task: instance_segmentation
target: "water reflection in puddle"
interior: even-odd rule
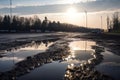
[[[69,43],[71,53],[69,53],[71,54],[67,56],[69,57],[67,57],[62,61],[58,62],[60,61],[55,61],[49,64],[46,64],[34,70],[30,73],[19,78],[19,80],[34,80],[32,79],[41,80],[62,80],[64,79],[64,75],[66,71],[66,69],[70,64],[70,67],[75,65],[86,61],[91,58],[93,58],[92,53],[95,51],[91,48],[93,44],[94,46],[95,44],[95,42],[89,41],[87,41],[87,46],[85,51],[85,47],[84,44],[85,46],[85,41],[82,41],[78,40],[80,41],[73,39],[75,40]]]
[[[93,58],[92,54],[94,51],[92,48],[92,46],[96,44],[95,42],[89,41],[83,41],[79,40],[75,39],[77,40],[74,39],[74,41],[70,42],[69,46],[70,48],[71,53],[70,54],[66,59],[68,63],[72,64],[73,62],[75,64],[84,62],[91,58]],[[87,42],[87,46],[86,44]]]
[[[71,42],[69,46],[70,46],[71,50],[94,50],[91,48],[93,45],[96,45],[96,43],[92,41],[86,41],[80,40],[76,40],[72,42]],[[87,49],[85,49],[85,48],[86,48]]]
[[[94,50],[92,49],[96,47],[96,43],[92,41],[83,41],[74,39],[73,41],[69,43],[70,51],[71,52],[70,55],[69,55],[62,60],[58,61],[54,61],[51,63],[42,65],[42,66],[35,69],[30,73],[26,75],[21,76],[18,80],[51,80],[61,80],[65,78],[63,77],[68,77],[71,79],[66,79],[64,80],[69,80],[73,79],[70,77],[77,77],[75,76],[81,77],[78,79],[82,79],[86,78],[86,80],[89,80],[92,75],[93,80],[94,79],[100,79],[111,80],[108,76],[104,76],[104,75],[100,73],[103,73],[110,76],[115,77],[116,80],[118,80],[120,79],[118,75],[120,74],[120,64],[119,66],[120,61],[120,57],[111,53],[107,51],[103,52],[101,56],[101,52],[103,51],[99,51],[104,48],[100,47],[97,48],[99,49]],[[26,47],[18,50],[18,52],[21,51],[30,51],[28,50],[32,49],[33,52],[30,54],[33,55],[36,53],[33,51],[34,49],[34,47]],[[25,55],[30,56],[27,54],[18,53],[14,55],[16,55],[19,54],[17,58],[24,58]],[[80,66],[79,67],[79,68],[76,67]],[[88,78],[85,77],[88,76]],[[47,56],[46,53],[45,55]],[[17,60],[19,59],[14,59]],[[78,69],[77,71],[75,70]],[[104,78],[107,77],[106,79]],[[58,60],[57,58],[56,60]],[[74,80],[76,80],[75,78]],[[12,55],[11,56],[12,58]],[[12,62],[11,63],[12,65]]]
[[[96,66],[96,69],[100,72],[107,75],[111,76],[116,80],[120,80],[120,75],[119,77],[120,71],[120,56],[117,55],[113,53],[106,50],[106,51],[101,54],[105,57],[102,58],[104,58],[102,62],[101,64],[100,62],[100,64]]]
[[[120,56],[117,55],[113,53],[106,50],[106,51],[101,54],[105,57],[104,58],[103,62],[111,62],[120,63]]]
[[[44,65],[39,68],[36,68],[35,70],[28,74],[19,78],[18,80],[63,80],[63,79],[67,65],[66,63],[60,63],[57,61],[47,64]]]
[[[37,43],[33,42],[32,43],[22,46],[17,49],[12,49],[9,51],[5,51],[4,55],[6,55],[4,57],[0,58],[0,72],[2,72],[6,71],[11,70],[14,65],[14,63],[16,63],[20,61],[25,59],[26,57],[36,55],[38,53],[43,52],[47,49],[48,49],[49,46],[53,44],[53,42],[47,42],[46,44],[42,42]]]

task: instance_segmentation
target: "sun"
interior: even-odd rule
[[[76,8],[75,7],[71,7],[66,10],[66,15],[69,20],[73,20],[77,18],[78,12]]]
[[[77,14],[77,9],[73,7],[67,9],[67,13],[65,14],[72,16],[76,14]]]

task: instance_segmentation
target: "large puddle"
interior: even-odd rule
[[[91,73],[95,73],[89,70],[91,66],[92,67],[94,68],[93,71],[96,70],[99,72],[95,72],[101,76],[102,75],[107,75],[115,79],[116,80],[120,80],[120,75],[119,77],[120,71],[120,56],[114,54],[105,49],[105,52],[103,52],[99,54],[94,54],[95,52],[95,50],[93,46],[99,46],[93,41],[89,41],[77,39],[73,39],[70,43],[69,41],[70,53],[67,57],[66,57],[63,59],[56,59],[51,62],[52,63],[47,63],[41,66],[36,68],[29,73],[18,78],[18,80],[63,80],[77,80],[75,79],[69,78],[71,77],[69,74],[71,72],[67,72],[68,71],[65,69],[70,68],[76,66],[82,66],[82,72],[80,71],[78,71],[85,74],[85,72],[88,71],[86,74],[92,75],[95,76]],[[34,55],[38,53],[43,52],[53,43],[51,42],[52,43],[47,43],[47,45],[43,43],[39,44],[40,45],[36,44],[25,47],[22,47],[16,50],[6,52],[6,56],[2,58],[0,58],[0,72],[6,71],[11,69],[12,68],[14,64],[12,63],[16,63],[20,61],[25,59],[26,57]],[[67,76],[68,76],[68,78],[66,79],[64,78]],[[83,79],[84,78],[83,75],[81,79]],[[84,67],[87,67],[87,69],[85,68],[84,70]],[[66,75],[66,72],[68,74]],[[74,75],[73,73],[72,76]],[[108,78],[107,80],[109,80]]]
[[[60,61],[62,60],[58,61],[53,61],[53,62],[48,64],[44,64],[44,65],[38,68],[37,68],[30,73],[19,78],[18,80],[34,80],[32,79],[41,80],[63,80],[65,75],[66,69],[68,66],[72,64],[72,65],[76,64],[74,65],[79,65],[79,64],[84,62],[91,58],[93,58],[92,54],[94,51],[91,46],[96,45],[96,43],[92,41],[82,41],[77,39],[69,43],[70,51],[71,52],[69,56],[64,59],[66,60]],[[86,44],[87,42],[87,46]]]
[[[67,65],[66,63],[59,63],[59,61],[57,61],[47,64],[44,65],[38,68],[37,68],[30,73],[19,78],[18,80],[63,80],[64,78],[64,76]]]
[[[20,47],[16,49],[15,48],[8,51],[3,51],[4,55],[3,53],[4,57],[0,58],[0,72],[4,72],[10,70],[14,67],[15,63],[17,63],[25,59],[26,57],[35,55],[41,52],[43,52],[47,49],[48,49],[49,46],[53,44],[53,42],[47,42],[45,43],[41,42],[35,43],[33,40],[33,42]]]
[[[98,65],[96,67],[97,70],[102,73],[108,75],[112,77],[116,80],[120,80],[120,75],[119,77],[120,71],[120,56],[117,55],[112,53],[113,52],[110,52],[106,50],[106,51],[101,54],[104,56],[103,59],[102,63],[101,63]]]

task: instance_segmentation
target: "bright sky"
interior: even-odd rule
[[[87,11],[88,22],[88,26],[91,27],[97,28],[101,28],[101,16],[103,17],[102,19],[103,23],[103,25],[102,23],[104,30],[106,27],[106,18],[107,16],[111,16],[115,11],[120,11],[120,0],[12,0],[12,10],[14,15],[25,16],[30,16],[37,15],[42,19],[44,19],[44,15],[45,16],[49,17],[47,18],[53,21],[55,20],[56,21],[65,22],[82,26],[85,26],[85,21],[86,15],[85,11]],[[10,0],[0,0],[0,15],[10,14],[9,6],[10,8]]]

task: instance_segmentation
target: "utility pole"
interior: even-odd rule
[[[10,0],[10,23],[12,23],[12,0]]]
[[[85,9],[86,21],[86,30],[87,28],[87,22],[88,24],[87,17],[87,11]],[[85,52],[87,48],[87,41],[85,41]]]
[[[16,76],[14,68],[15,64],[14,56],[15,57],[14,52],[13,51],[13,73],[12,80],[15,80],[16,78],[16,77],[15,74]],[[12,22],[12,0],[10,0],[10,26]]]
[[[86,19],[86,29],[87,27],[87,11],[85,11]]]
[[[109,31],[111,28],[111,24],[108,14],[107,16],[107,30]]]
[[[103,21],[102,23],[103,19],[102,21],[102,15],[101,17],[101,31],[103,28]]]

